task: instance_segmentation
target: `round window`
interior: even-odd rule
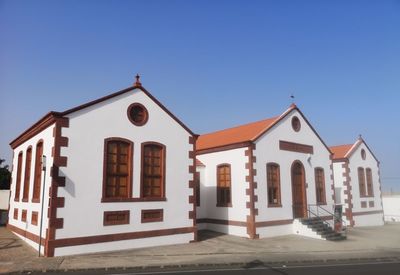
[[[299,118],[296,116],[295,115],[292,119],[292,127],[294,131],[298,132],[300,130],[301,126],[301,124]]]
[[[133,103],[128,107],[127,114],[129,119],[133,124],[137,126],[141,126],[145,124],[147,122],[148,118],[148,112],[147,110],[142,104],[138,103]]]
[[[361,152],[361,156],[364,161],[366,158],[366,153],[364,149],[362,149]]]

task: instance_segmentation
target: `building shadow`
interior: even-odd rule
[[[9,238],[0,238],[0,250],[9,249],[19,247],[23,246],[20,244],[18,244],[18,240],[17,239]]]
[[[227,234],[219,232],[218,232],[205,229],[206,230],[199,230],[198,233],[198,241],[203,241],[216,238]]]

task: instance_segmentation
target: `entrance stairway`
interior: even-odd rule
[[[303,218],[298,220],[303,224],[303,225],[308,227],[323,239],[331,241],[338,241],[345,240],[348,238],[347,237],[344,233],[336,232],[325,222],[320,218],[318,217],[313,217],[311,218]]]

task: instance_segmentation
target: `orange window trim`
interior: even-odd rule
[[[228,207],[232,206],[231,195],[231,165],[226,163],[222,164],[217,165],[217,206],[225,207],[229,206]]]
[[[373,197],[374,195],[373,189],[373,185],[372,170],[370,168],[366,168],[366,176],[367,186],[367,190],[368,194],[366,195]]]
[[[275,163],[267,163],[267,198],[268,206],[271,207],[279,207],[281,206],[280,173],[280,168],[279,164]]]
[[[22,167],[23,155],[22,150],[18,155],[17,173],[16,183],[15,196],[14,200],[17,201],[19,200],[20,192],[21,183],[22,171]]]
[[[358,169],[358,175],[359,187],[360,197],[365,197],[366,195],[365,177],[365,175],[364,168],[360,167]]]
[[[141,198],[165,198],[165,180],[166,176],[165,174],[166,168],[166,145],[156,142],[145,142],[141,144]]]
[[[23,196],[22,201],[27,202],[28,200],[30,185],[31,167],[32,152],[32,148],[33,147],[29,146],[26,152],[25,165],[24,185],[23,192]]]
[[[41,160],[43,153],[43,140],[41,140],[36,144],[35,161],[34,181],[33,189],[32,202],[36,203],[40,202],[40,197],[41,181],[42,173]]]
[[[134,144],[130,140],[117,137],[112,137],[104,140],[103,175],[103,183],[102,202],[112,201],[116,199],[124,199],[132,197],[132,186],[133,164],[133,158]],[[114,194],[110,195],[106,190],[114,190]],[[126,180],[126,187],[121,183],[121,179]],[[116,151],[112,152],[110,148],[112,145]],[[125,172],[121,171],[125,165]],[[120,191],[124,189],[125,187],[127,191]],[[124,152],[126,145],[126,155]],[[116,184],[110,184],[110,182],[114,182]]]
[[[325,182],[324,168],[318,167],[314,169],[315,180],[316,194],[316,198],[317,204],[326,204]]]

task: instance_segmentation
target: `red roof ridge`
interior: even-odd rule
[[[329,146],[329,148],[334,148],[346,146],[352,146],[355,144],[339,144],[341,145],[337,145]]]
[[[285,111],[280,115],[269,119],[275,119],[274,121],[259,133],[251,139],[251,141],[255,141],[257,139],[265,133],[277,123],[284,117],[288,114],[293,110],[295,109],[299,110],[297,106],[293,103],[292,103],[286,111]]]
[[[281,117],[285,116],[286,114],[294,109],[298,109],[296,105],[293,102],[288,109],[280,115],[259,120],[247,123],[241,124],[237,126],[230,127],[215,131],[202,134],[199,136],[204,136],[221,132],[238,128],[241,128],[245,126],[250,126],[250,125],[268,121],[271,120],[275,120],[274,122],[278,121]],[[261,131],[262,133],[270,128],[273,125],[268,125],[266,128]],[[259,136],[257,135],[250,139],[250,140],[254,140]]]

